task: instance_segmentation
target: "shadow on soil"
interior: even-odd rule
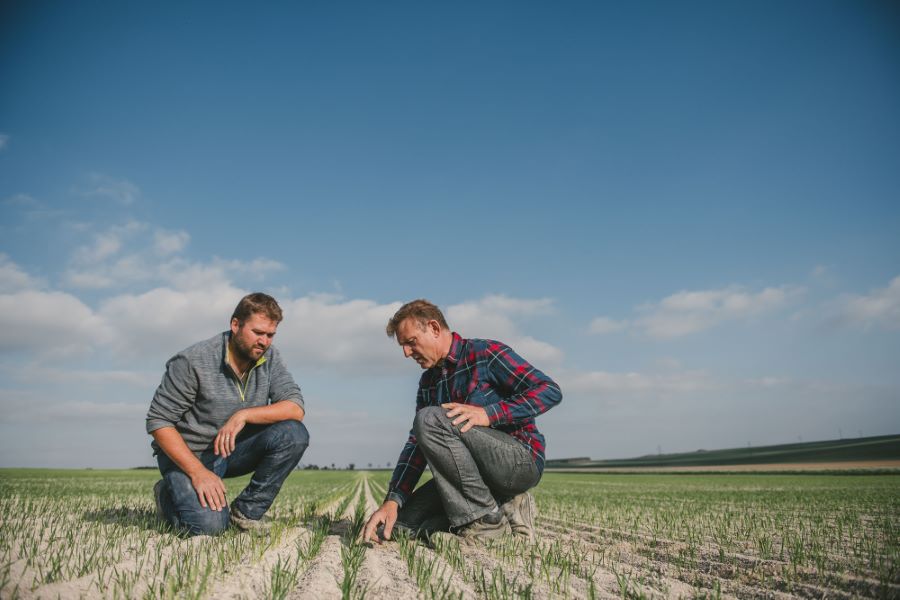
[[[120,506],[90,511],[86,511],[83,515],[84,520],[98,523],[113,524],[136,527],[140,529],[151,530],[161,532],[164,530],[164,526],[158,521],[154,511],[146,509],[137,509],[132,507]]]

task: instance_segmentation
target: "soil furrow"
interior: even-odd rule
[[[654,573],[667,580],[668,588],[683,585],[706,588],[710,593],[734,594],[738,598],[788,597],[792,594],[813,598],[821,597],[825,590],[817,583],[815,574],[797,571],[795,581],[784,581],[780,574],[784,568],[790,567],[787,563],[775,563],[778,569],[767,569],[761,573],[763,580],[758,583],[745,579],[754,573],[754,568],[746,569],[721,563],[698,555],[699,560],[683,568],[670,561],[659,560],[656,551],[649,551],[628,540],[619,540],[615,545],[596,539],[596,534],[587,533],[586,529],[603,529],[589,526],[582,526],[582,530],[574,533],[582,542],[594,547],[603,548],[599,551],[611,557],[614,553],[621,568],[616,571],[629,571],[643,575]],[[858,593],[873,596],[878,595],[878,583],[873,581],[861,587]],[[551,537],[571,530],[563,527],[550,525],[543,529],[544,534]],[[849,598],[854,596],[847,592],[832,590],[831,594],[839,598]]]
[[[361,589],[365,590],[367,597],[377,598],[415,599],[420,596],[419,587],[409,574],[406,565],[400,557],[395,546],[376,545],[366,549],[365,556],[358,577],[358,583]]]
[[[266,591],[270,585],[272,572],[276,565],[294,565],[299,556],[298,545],[307,542],[312,537],[312,533],[304,527],[298,526],[285,533],[279,543],[264,554],[259,561],[249,564],[242,562],[226,570],[226,574],[212,583],[207,589],[208,598],[257,598],[269,595]]]
[[[342,595],[340,586],[343,579],[343,570],[340,551],[342,545],[339,537],[335,535],[329,535],[323,543],[319,553],[310,563],[308,568],[300,577],[297,584],[287,597],[301,599],[323,600],[340,599]]]

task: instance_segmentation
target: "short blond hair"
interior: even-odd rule
[[[409,318],[414,318],[422,329],[427,322],[432,320],[437,321],[442,329],[449,330],[449,327],[440,309],[434,304],[424,299],[417,299],[403,305],[394,315],[389,321],[386,327],[386,333],[388,337],[395,337],[398,328],[402,322]]]

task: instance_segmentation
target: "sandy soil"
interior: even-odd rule
[[[467,600],[492,595],[489,589],[495,585],[514,597],[525,592],[538,599],[593,596],[610,600],[623,597],[676,598],[710,597],[763,599],[872,597],[885,591],[877,581],[859,575],[820,573],[808,567],[792,574],[789,582],[784,578],[787,562],[722,551],[711,540],[703,540],[687,565],[682,558],[689,549],[683,542],[654,538],[639,528],[627,531],[606,528],[590,523],[573,524],[570,520],[539,513],[536,544],[508,543],[492,546],[456,544],[451,534],[449,546],[416,545],[416,558],[434,567],[432,584]],[[352,489],[320,510],[330,527],[317,555],[298,563],[298,548],[315,536],[315,522],[276,530],[258,550],[228,564],[223,571],[211,576],[202,598],[266,598],[276,564],[298,564],[287,598],[342,599],[341,584],[345,577],[341,554],[355,542],[351,537],[351,522],[359,500],[364,500],[366,515],[374,511],[386,491],[361,475]],[[412,599],[429,597],[412,576],[396,541],[366,546],[353,597]],[[142,577],[153,565],[216,543],[212,538],[175,539],[168,535],[154,534],[144,548],[129,548],[115,567],[122,578],[133,582],[130,597],[140,597],[156,587]],[[34,587],[38,575],[21,560],[14,560],[9,571],[12,581],[20,584],[17,594],[22,598],[105,598],[123,594],[97,585],[104,578],[93,572],[78,578]],[[885,462],[814,465],[816,469],[885,468]],[[900,581],[887,587],[887,597],[900,597]],[[769,464],[720,470],[773,470]],[[573,562],[553,558],[551,549],[559,554],[575,553]],[[813,465],[777,465],[780,470],[800,470]],[[7,584],[0,592],[2,598],[12,597],[14,588]],[[336,514],[348,496],[352,499],[341,514]]]

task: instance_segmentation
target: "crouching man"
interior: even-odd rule
[[[383,525],[382,536],[389,540],[394,527],[405,529],[416,536],[450,529],[468,542],[498,537],[510,532],[532,538],[535,509],[533,497],[527,491],[539,483],[544,465],[544,438],[535,427],[534,418],[559,403],[562,396],[557,384],[499,341],[463,338],[449,328],[439,308],[426,300],[416,300],[401,307],[387,324],[387,336],[396,338],[405,356],[414,359],[424,371],[419,383],[413,427],[394,470],[385,501],[369,518],[363,532],[364,540],[378,541],[378,528]],[[434,478],[413,491],[427,463]]]
[[[243,298],[234,310],[229,330],[181,351],[167,362],[166,371],[150,405],[146,420],[147,432],[154,437],[152,444],[162,478],[154,487],[157,515],[177,529],[191,535],[213,535],[224,531],[231,523],[244,530],[265,530],[268,524],[263,518],[290,472],[296,466],[308,445],[309,435],[303,423],[304,405],[300,389],[286,368],[277,350],[271,344],[283,312],[273,297],[260,293],[253,293]],[[250,483],[229,505],[223,478],[253,473]]]

